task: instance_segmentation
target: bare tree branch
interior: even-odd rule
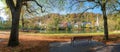
[[[41,9],[42,14],[44,12],[46,11],[43,10],[43,6],[40,4],[35,0],[34,1]]]
[[[75,0],[77,1],[72,4],[71,5],[69,8],[73,7],[74,5],[78,3],[86,2],[88,1],[83,0],[85,1]],[[73,2],[72,0],[71,2]]]
[[[118,11],[119,14],[120,12],[120,10],[115,7],[117,6],[113,5],[112,5],[114,8],[112,12]]]
[[[120,2],[119,1],[115,1],[119,4],[120,6]]]
[[[99,5],[95,5],[95,6],[88,8],[81,13],[80,17],[82,17],[83,14],[87,11],[91,9],[93,9],[97,7]]]

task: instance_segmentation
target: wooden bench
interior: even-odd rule
[[[92,41],[93,36],[74,36],[76,37],[72,37],[71,40],[71,44],[74,45],[74,43],[76,40],[80,40],[78,41],[83,40],[88,40],[90,44],[91,39]]]

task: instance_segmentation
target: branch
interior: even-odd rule
[[[72,4],[71,5],[69,8],[73,7],[75,4],[83,2],[88,2],[86,1],[82,1],[76,0],[76,2]],[[71,2],[73,2],[72,0]]]
[[[93,9],[97,7],[99,5],[96,5],[93,7],[88,8],[81,13],[80,17],[87,11],[91,9]]]
[[[112,5],[114,9],[112,12],[117,11],[119,13],[120,13],[120,9],[117,9],[115,5]],[[120,2],[117,0],[116,3],[118,3],[120,6]]]
[[[49,0],[50,4],[54,7],[56,7],[53,3],[55,2],[53,2],[50,0]]]
[[[94,3],[99,4],[101,7],[102,5],[99,0],[98,1],[94,1]]]
[[[13,13],[15,10],[15,6],[13,0],[6,0],[6,3],[7,5],[11,10]]]
[[[19,10],[20,11],[21,11],[22,3],[24,1],[20,0],[17,0],[16,7],[15,8]]]
[[[35,8],[35,11],[32,10],[28,8],[25,10],[29,13],[33,13],[34,12],[38,14],[39,14]]]
[[[43,6],[40,4],[35,0],[34,1],[41,9],[42,14],[44,11],[43,10]]]
[[[120,2],[119,1],[115,1],[119,4],[120,6]]]
[[[112,12],[117,11],[120,13],[120,10],[115,7],[117,6],[113,5],[114,9]]]

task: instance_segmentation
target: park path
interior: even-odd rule
[[[111,46],[113,45],[109,46],[110,45],[106,46],[104,46],[106,45],[100,42],[92,41],[88,44],[88,41],[78,41],[73,44],[75,45],[71,45],[71,43],[69,42],[61,42],[51,43],[50,46],[50,52],[120,52],[120,44],[117,45],[116,43],[117,46]],[[93,49],[94,49],[94,50],[93,51]]]

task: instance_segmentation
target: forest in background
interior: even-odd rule
[[[25,31],[27,32],[31,31],[36,32],[45,32],[43,33],[48,32],[56,33],[54,32],[58,33],[59,32],[64,33],[68,32],[67,33],[71,32],[69,33],[75,32],[79,33],[80,32],[103,32],[104,28],[103,25],[103,21],[102,14],[98,14],[86,12],[86,14],[85,12],[81,18],[80,14],[81,15],[80,13],[75,13],[63,15],[62,14],[52,13],[41,16],[31,17],[21,17],[20,20],[19,28],[21,31]],[[109,31],[116,31],[120,30],[120,16],[117,14],[108,14],[108,27]],[[1,18],[0,23],[1,27],[0,25],[0,30],[10,30],[11,26],[11,18],[9,18],[5,21],[1,21],[3,20]]]

